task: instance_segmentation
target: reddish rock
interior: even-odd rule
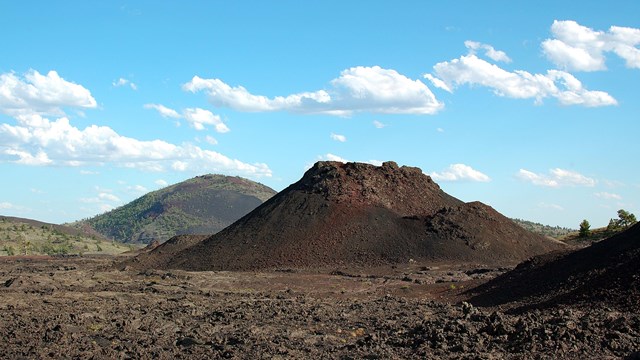
[[[380,166],[358,163],[318,162],[299,180],[221,232],[171,256],[161,267],[194,270],[245,270],[293,267],[300,268],[351,265],[369,266],[417,261],[462,261],[488,263],[513,262],[563,247],[563,245],[526,231],[488,206],[476,202],[466,204],[442,191],[438,185],[418,168],[399,166],[393,162],[387,162]],[[149,255],[161,250],[161,246]]]

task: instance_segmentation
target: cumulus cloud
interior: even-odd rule
[[[434,180],[439,181],[465,181],[486,182],[491,181],[490,177],[474,169],[470,166],[463,164],[452,164],[446,169],[440,172],[433,172],[429,174]]]
[[[179,119],[181,116],[176,110],[172,109],[160,104],[145,104],[144,107],[146,109],[153,109],[157,111],[162,117]]]
[[[581,186],[592,187],[596,185],[596,180],[585,176],[579,173],[573,171],[555,168],[550,170],[548,175],[535,173],[524,169],[520,169],[516,176],[523,180],[538,186],[551,187],[557,188],[563,186]]]
[[[544,98],[552,97],[557,99],[563,105],[581,105],[589,107],[616,105],[617,101],[606,92],[587,90],[577,78],[567,72],[556,70],[548,70],[546,74],[533,74],[520,70],[509,72],[474,55],[470,54],[453,60],[439,63],[434,66],[434,75],[428,74],[423,76],[428,79],[436,86],[451,93],[459,85],[478,85],[490,88],[498,96],[522,99],[534,99],[537,104],[541,103]]]
[[[563,21],[556,21],[550,26],[554,38],[545,40],[542,44],[543,51],[547,58],[558,66],[568,70],[585,71],[606,70],[605,53],[611,52],[625,60],[627,68],[640,68],[640,51],[637,47],[640,43],[640,29],[625,27],[611,26],[608,31],[597,31],[571,20]]]
[[[212,125],[217,133],[225,133],[231,130],[223,123],[220,117],[207,110],[199,108],[188,108],[184,110],[183,115],[185,119],[190,125],[192,127],[197,130],[204,130],[206,125]]]
[[[491,45],[483,44],[478,42],[472,41],[465,41],[465,46],[469,49],[472,54],[474,54],[479,50],[484,50],[485,55],[495,61],[500,61],[508,63],[512,61],[507,55],[504,51],[495,50]]]
[[[221,120],[220,116],[214,114],[210,111],[199,108],[190,108],[184,109],[182,115],[175,110],[160,104],[145,104],[143,108],[150,109],[155,109],[163,117],[178,119],[184,118],[192,128],[200,131],[205,130],[205,125],[212,125],[216,132],[223,133],[230,131],[226,124]]]
[[[12,72],[0,74],[0,112],[12,116],[24,114],[54,114],[59,115],[63,114],[62,107],[95,108],[97,104],[90,91],[80,85],[67,81],[58,75],[57,71],[50,71],[44,76],[37,71],[31,70],[21,77]]]
[[[17,116],[18,125],[0,124],[0,143],[4,145],[0,150],[0,162],[6,161],[30,165],[45,165],[66,166],[99,165],[109,163],[119,166],[150,171],[166,171],[169,167],[180,171],[238,173],[254,177],[271,176],[271,170],[263,163],[250,164],[229,158],[217,152],[206,150],[191,144],[176,145],[160,140],[144,141],[120,135],[109,127],[93,125],[80,129],[72,126],[67,118],[63,117],[53,121],[36,114]],[[173,166],[177,162],[183,163],[180,167]]]
[[[391,69],[384,69],[378,66],[368,67],[359,66],[343,70],[339,77],[330,82],[331,89],[299,93],[271,98],[261,95],[254,95],[242,86],[233,87],[218,79],[204,79],[196,76],[182,87],[186,91],[194,92],[204,91],[213,105],[220,107],[228,107],[239,111],[254,112],[287,111],[297,113],[320,113],[343,116],[347,116],[355,112],[406,114],[433,114],[442,109],[444,105],[438,101],[428,87],[419,80],[413,80]]]
[[[622,196],[621,196],[618,194],[606,192],[597,192],[599,193],[594,193],[595,196],[602,199],[609,200],[622,200]]]
[[[335,141],[342,142],[346,142],[347,140],[346,136],[338,134],[332,133],[331,132],[330,137],[331,139]]]
[[[162,179],[159,179],[154,182],[154,183],[159,186],[164,187],[168,186],[168,182]]]
[[[124,78],[119,78],[118,80],[113,82],[112,85],[115,87],[129,86],[132,90],[137,90],[137,85],[129,80]]]

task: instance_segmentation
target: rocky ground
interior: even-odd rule
[[[3,344],[1,357],[9,359],[31,358],[160,359],[187,358],[282,358],[388,359],[394,358],[493,359],[640,359],[640,314],[615,310],[602,305],[591,307],[566,305],[516,314],[504,312],[499,308],[476,308],[464,302],[466,290],[506,271],[475,264],[460,266],[410,264],[393,268],[363,269],[356,268],[309,271],[282,270],[271,272],[205,272],[120,270],[112,257],[12,258],[0,258],[0,338]]]

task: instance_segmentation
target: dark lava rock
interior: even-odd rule
[[[172,249],[170,242],[137,259],[133,266],[193,270],[240,270],[319,267],[350,265],[367,266],[406,263],[411,259],[415,261],[463,261],[489,263],[520,261],[535,255],[562,248],[564,245],[526,231],[490,207],[479,202],[465,203],[447,194],[428,176],[419,169],[387,162],[380,166],[358,163],[318,162],[296,182],[221,232],[182,250]]]
[[[513,270],[471,291],[474,295],[470,301],[476,305],[491,306],[513,303],[518,308],[537,307],[549,307],[561,304],[582,304],[588,307],[599,304],[624,310],[635,311],[640,310],[640,224],[637,224],[627,230],[612,237],[575,252],[560,252],[539,256],[523,263]]]

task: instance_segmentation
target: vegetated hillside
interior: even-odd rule
[[[621,232],[626,229],[621,228],[619,229],[611,229],[607,227],[601,227],[601,228],[590,229],[588,236],[581,237],[578,231],[573,231],[566,234],[558,239],[566,243],[571,244],[576,244],[581,245],[588,244],[602,240],[608,238],[617,234]]]
[[[29,219],[0,216],[0,255],[55,255],[78,254],[116,254],[131,250],[130,246],[111,241],[99,235],[86,234],[79,230],[71,227],[47,223]]]
[[[477,294],[471,300],[475,305],[492,306],[513,303],[520,308],[553,306],[560,304],[582,304],[588,307],[598,304],[602,304],[623,310],[640,311],[640,223],[611,237],[574,252],[560,252],[539,256],[523,263],[513,270],[471,291]]]
[[[348,266],[352,265],[369,266],[417,261],[462,261],[488,263],[520,261],[534,255],[565,247],[560,243],[527,231],[486,205],[477,202],[465,203],[447,194],[429,177],[418,168],[399,166],[393,162],[387,162],[380,166],[358,163],[319,162],[306,172],[302,178],[223,231],[168,257],[163,245],[137,259],[136,267],[144,266],[196,270],[245,270],[262,268]],[[168,261],[163,265],[154,256],[162,251]]]
[[[218,175],[204,175],[187,180],[147,194],[123,206],[92,218],[74,223],[73,226],[79,228],[91,228],[107,237],[126,243],[149,243],[155,240],[162,242],[178,234],[212,234],[221,230],[246,214],[275,194],[274,190],[266,186],[243,178]]]
[[[556,239],[560,239],[570,233],[578,231],[577,230],[558,226],[552,226],[546,225],[539,223],[516,218],[511,218],[515,223],[529,231],[545,236],[552,237]]]

